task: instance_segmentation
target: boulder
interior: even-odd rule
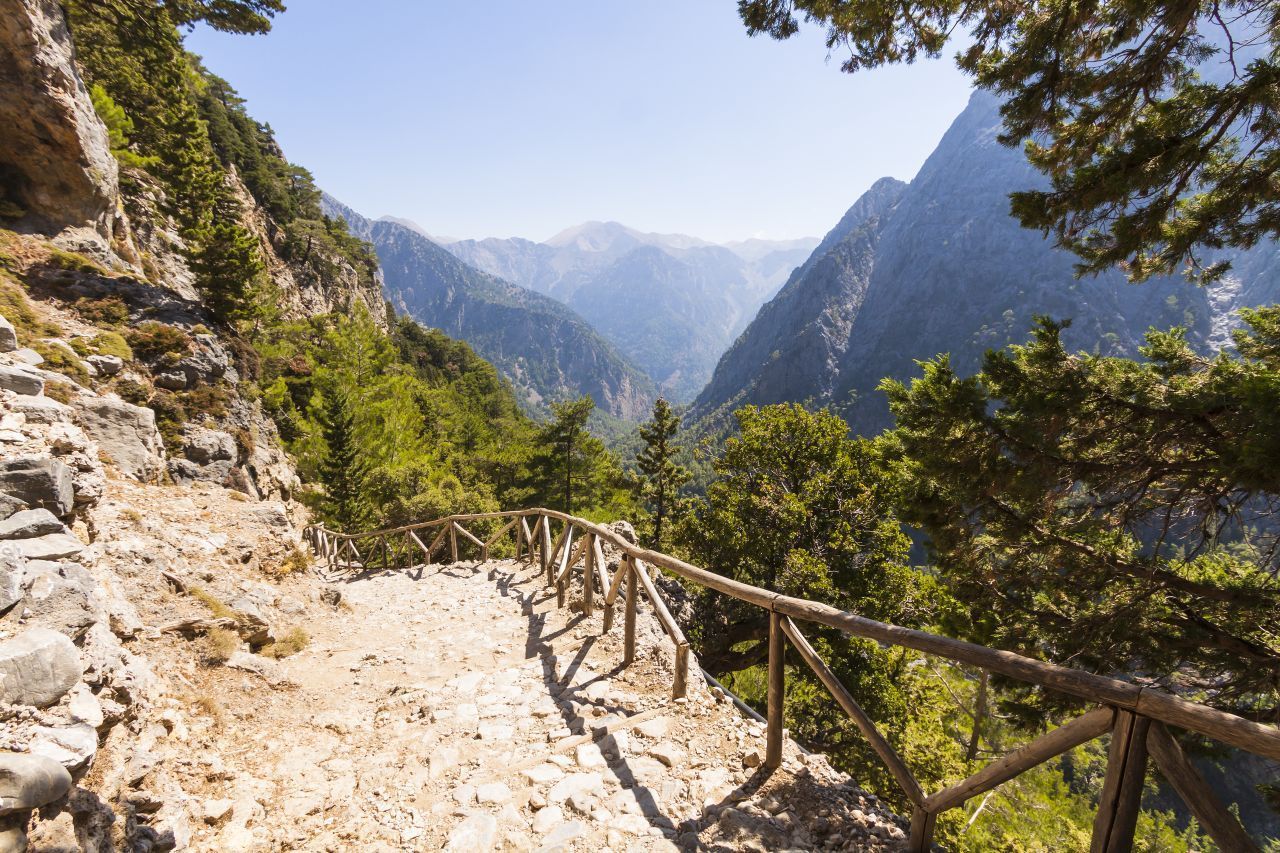
[[[100,608],[93,579],[85,569],[77,565],[63,563],[52,569],[29,564],[27,568],[26,591],[23,606],[24,615],[75,639],[80,637],[97,619]]]
[[[188,386],[188,382],[187,375],[180,371],[171,371],[157,374],[153,378],[153,384],[157,387],[167,390],[177,391],[186,390]]]
[[[23,598],[23,584],[25,576],[25,560],[16,554],[0,549],[0,611],[7,610]]]
[[[74,723],[64,727],[38,726],[34,728],[29,748],[33,755],[46,757],[73,771],[85,766],[95,756],[98,746],[98,737],[96,728],[88,723]]]
[[[274,633],[272,627],[263,615],[258,604],[246,596],[239,596],[227,602],[227,606],[234,612],[239,635],[252,646],[260,646],[274,641]]]
[[[13,325],[2,315],[0,315],[0,352],[11,352],[18,349],[18,341],[16,331]]]
[[[35,455],[28,455],[0,461],[0,490],[22,501],[32,507],[47,509],[56,516],[64,517],[70,513],[74,504],[72,473],[69,467],[59,460]]]
[[[21,348],[13,351],[13,356],[23,363],[32,366],[38,366],[44,363],[44,357],[34,350],[29,348]]]
[[[0,389],[8,390],[20,395],[35,396],[41,394],[44,389],[44,381],[42,377],[30,369],[20,365],[0,365]]]
[[[188,383],[194,385],[200,382],[211,384],[225,377],[231,368],[231,358],[219,343],[216,337],[210,334],[198,334],[193,337],[193,344],[191,353],[176,365],[183,372]]]
[[[68,793],[73,782],[67,770],[58,762],[42,756],[8,752],[0,752],[0,815],[26,812],[60,799]]]
[[[0,522],[0,540],[11,539],[22,539],[42,536],[55,533],[67,533],[68,529],[61,520],[46,509],[38,508],[18,512]]]
[[[145,482],[155,481],[163,471],[163,443],[156,427],[154,412],[148,408],[136,406],[113,397],[90,397],[78,399],[75,404],[75,419],[86,432],[110,458],[117,469],[126,475]]]
[[[120,357],[112,355],[107,355],[95,354],[87,357],[86,361],[96,369],[102,376],[112,376],[118,374],[123,368],[124,362]]]
[[[200,465],[207,465],[214,462],[233,460],[238,456],[235,440],[230,434],[200,427],[188,427],[184,432],[184,454],[186,458]]]
[[[29,629],[11,640],[0,642],[0,703],[47,707],[57,703],[80,680],[82,669],[78,651],[66,635],[47,628],[39,627]]]
[[[29,560],[58,560],[78,557],[84,549],[84,544],[73,535],[66,533],[55,533],[33,538],[12,540],[14,549],[23,557]]]

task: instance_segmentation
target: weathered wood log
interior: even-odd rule
[[[685,638],[679,625],[669,611],[642,562],[635,560],[634,564],[639,575],[640,582],[663,628],[670,638],[678,645],[685,643]]]
[[[924,792],[902,759],[879,731],[874,723],[813,648],[789,617],[781,617],[781,628],[801,656],[823,683],[866,738],[877,755],[889,770],[911,803],[918,807],[925,804]],[[942,809],[931,809],[936,812]]]
[[[1132,846],[1144,783],[1147,759],[1146,742],[1151,720],[1120,709],[1116,714],[1109,751],[1107,770],[1094,824],[1090,853],[1127,853]]]
[[[451,563],[456,564],[459,560],[459,554],[457,538],[458,527],[456,522],[452,522],[448,527],[451,553]]]
[[[551,542],[551,537],[549,525],[546,521],[545,517],[540,517],[541,530],[540,565],[542,573],[548,577],[549,582]]]
[[[161,572],[162,576],[175,593],[188,593],[188,586],[184,579],[169,571],[163,570]]]
[[[558,607],[563,608],[567,603],[567,578],[572,566],[570,559],[572,550],[571,546],[574,538],[574,529],[572,525],[566,525],[565,534],[560,551],[561,555],[561,562],[554,580],[557,591],[557,599]]]
[[[676,646],[674,663],[673,688],[673,699],[687,698],[688,690],[688,660],[690,651],[688,642],[681,642]]]
[[[783,751],[784,696],[785,686],[784,653],[784,635],[781,625],[781,615],[771,611],[769,615],[768,665],[767,680],[767,737],[765,767],[775,769],[781,766]]]
[[[513,519],[500,528],[483,543],[486,548],[490,547],[509,531],[517,526],[517,523],[522,519]]]
[[[1162,723],[1156,722],[1151,725],[1147,737],[1147,747],[1159,771],[1179,795],[1205,831],[1221,850],[1243,853],[1259,853],[1260,849],[1238,820],[1218,798],[1215,793],[1188,759],[1180,746]]]

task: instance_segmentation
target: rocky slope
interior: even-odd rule
[[[766,241],[752,240],[718,246],[686,235],[653,234],[636,231],[615,222],[591,222],[567,230],[541,244],[519,238],[454,241],[443,247],[473,266],[565,302],[646,371],[667,398],[686,403],[703,387],[721,353],[814,246],[815,240]]]
[[[622,420],[637,421],[649,414],[656,392],[651,381],[580,317],[559,302],[470,267],[413,229],[389,220],[371,221],[328,197],[324,202],[328,214],[345,219],[353,233],[369,241],[376,249],[384,273],[387,296],[396,307],[420,322],[466,341],[512,382],[522,403],[533,413],[545,412],[548,403],[589,394],[602,411]]]
[[[1178,279],[1155,280],[1130,286],[1118,271],[1079,281],[1072,274],[1073,257],[1008,216],[1008,193],[1044,183],[1020,152],[998,144],[998,103],[991,95],[976,93],[909,186],[882,179],[857,203],[722,358],[711,381],[694,403],[693,419],[720,421],[738,405],[808,399],[837,405],[857,431],[875,432],[889,424],[886,401],[875,389],[882,377],[908,379],[918,372],[914,361],[949,352],[961,373],[976,371],[985,350],[1024,340],[1036,314],[1073,321],[1065,339],[1069,346],[1111,354],[1135,354],[1147,328],[1186,324],[1191,339],[1202,346],[1226,344],[1235,308],[1274,301],[1280,291],[1275,246],[1262,246],[1234,258],[1237,271],[1223,283],[1203,290]],[[874,222],[864,212],[875,209]]]

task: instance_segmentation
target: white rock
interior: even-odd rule
[[[587,770],[605,767],[607,763],[599,747],[593,743],[579,745],[575,751],[575,756],[576,762],[579,767]]]
[[[452,829],[444,849],[448,853],[487,853],[495,848],[498,838],[498,824],[496,818],[487,814],[476,814],[467,818]]]
[[[493,803],[504,803],[511,799],[512,793],[506,784],[499,782],[493,782],[477,786],[475,793],[476,799],[480,804]]]
[[[521,773],[530,783],[537,784],[544,784],[556,781],[564,777],[564,771],[554,764],[548,763],[544,763],[525,770]]]
[[[560,807],[551,805],[537,811],[532,821],[532,830],[539,835],[544,835],[557,825],[563,821],[563,813]]]
[[[685,757],[684,751],[671,742],[661,742],[648,750],[648,754],[661,762],[668,767],[675,767],[681,764]]]
[[[44,756],[58,762],[68,769],[73,770],[86,765],[96,752],[98,745],[97,730],[86,723],[77,723],[66,727],[56,727],[38,726],[34,729],[29,749],[32,754]]]
[[[572,794],[579,792],[588,792],[598,795],[603,794],[603,776],[599,773],[576,773],[570,774],[555,784],[548,793],[547,798],[549,803],[556,804],[565,802]]]

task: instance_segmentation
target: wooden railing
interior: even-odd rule
[[[1107,769],[1093,830],[1092,853],[1130,850],[1132,845],[1149,756],[1212,839],[1223,851],[1256,851],[1260,849],[1191,763],[1167,727],[1186,730],[1280,762],[1280,729],[1180,698],[1157,688],[1081,671],[943,636],[875,621],[819,603],[790,597],[736,581],[636,545],[606,527],[553,510],[531,509],[453,516],[403,527],[349,536],[317,526],[305,530],[310,545],[335,569],[405,568],[430,561],[447,537],[450,561],[460,559],[459,536],[485,561],[492,546],[510,532],[515,538],[515,557],[537,559],[548,585],[556,586],[559,607],[565,606],[576,568],[581,563],[583,612],[590,617],[596,608],[596,584],[603,598],[603,631],[611,631],[617,599],[624,587],[624,665],[634,661],[636,601],[642,589],[675,647],[673,694],[680,698],[687,690],[688,642],[658,593],[645,565],[654,566],[769,612],[766,768],[777,768],[782,762],[785,645],[788,641],[862,732],[912,805],[909,850],[929,850],[937,816],[1053,758],[1106,733],[1111,733]],[[999,758],[965,780],[927,795],[899,755],[798,629],[796,620],[834,628],[855,636],[920,651],[1095,703],[1098,707]],[[464,529],[462,522],[505,521],[486,541]],[[608,542],[622,554],[618,570],[609,578],[600,543]],[[553,523],[560,522],[560,534],[553,536]],[[436,529],[435,536],[418,535]]]

